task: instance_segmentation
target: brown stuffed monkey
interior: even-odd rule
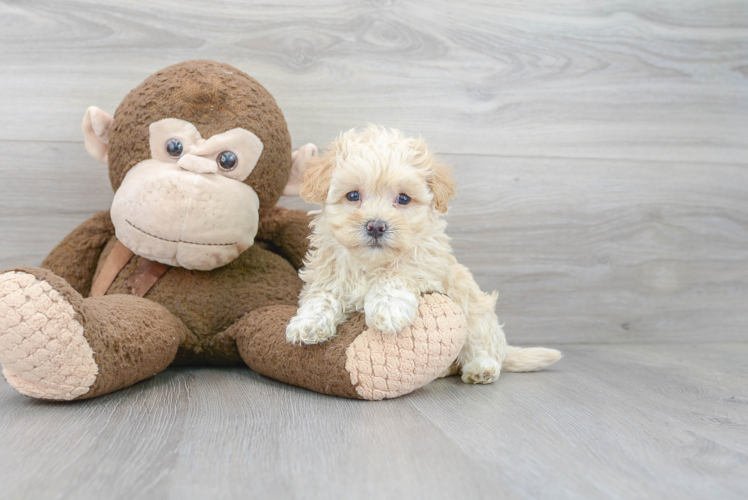
[[[23,395],[48,400],[88,399],[123,388],[155,375],[173,363],[225,365],[243,363],[269,377],[326,394],[363,399],[396,398],[426,384],[447,370],[464,342],[466,326],[457,306],[442,295],[423,295],[415,324],[394,336],[367,329],[361,314],[353,315],[330,343],[298,347],[285,341],[285,326],[295,313],[301,284],[297,272],[306,251],[309,219],[305,213],[274,207],[281,194],[298,194],[301,160],[314,148],[305,148],[292,159],[291,142],[284,116],[271,95],[257,81],[231,66],[210,61],[190,61],[169,67],[152,75],[126,96],[112,117],[98,108],[88,108],[83,124],[86,149],[98,160],[108,163],[110,180],[115,193],[111,210],[95,215],[64,238],[38,268],[16,268],[0,274],[0,361],[5,379]]]

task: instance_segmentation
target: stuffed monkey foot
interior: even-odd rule
[[[2,373],[11,386],[24,395],[38,398],[60,400],[70,400],[87,393],[95,381],[98,371],[92,350],[83,334],[84,329],[70,303],[46,281],[38,280],[34,275],[22,272],[11,272],[0,275],[0,361],[3,367]]]
[[[108,393],[133,384],[165,369],[173,360],[180,344],[187,335],[186,327],[162,306],[138,297],[117,295],[85,299],[64,280],[50,271],[36,268],[20,268],[0,275],[0,361],[5,379],[19,392],[30,397],[52,400],[84,399]]]
[[[40,399],[57,400],[87,399],[128,386],[162,371],[173,361],[179,346],[189,334],[185,326],[162,306],[140,297],[115,295],[83,299],[67,282],[45,269],[21,268],[0,275],[0,360],[5,378],[20,393]],[[362,314],[355,315],[340,327],[334,340],[319,345],[299,346],[288,343],[285,338],[286,325],[296,312],[296,307],[283,305],[271,306],[254,311],[236,322],[226,333],[236,340],[242,357],[251,368],[275,379],[322,393],[357,399],[376,400],[401,396],[427,384],[450,367],[461,349],[467,333],[465,320],[457,306],[442,294],[422,295],[414,324],[394,335],[367,328]]]
[[[394,335],[367,328],[363,314],[357,314],[339,326],[337,335],[328,342],[312,345],[295,345],[286,341],[285,327],[296,312],[296,306],[272,306],[252,312],[231,327],[236,338],[241,356],[252,369],[271,378],[326,394],[358,399],[375,400],[398,397],[426,385],[449,369],[462,347],[467,334],[466,321],[458,306],[444,295],[429,294],[421,296],[414,323]]]

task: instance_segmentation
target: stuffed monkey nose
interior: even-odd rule
[[[190,154],[184,154],[177,163],[178,166],[185,170],[193,172],[206,174],[211,173],[216,173],[218,169],[216,161],[207,159],[202,157]]]

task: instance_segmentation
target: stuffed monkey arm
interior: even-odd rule
[[[256,239],[265,242],[270,250],[278,254],[291,263],[297,271],[303,266],[303,260],[308,248],[308,237],[311,233],[309,225],[312,219],[304,211],[296,210],[289,210],[279,207],[274,207],[260,222]],[[318,149],[314,144],[309,143],[293,152],[290,176],[283,193],[286,196],[299,196],[304,173],[308,167],[308,161],[317,155]]]
[[[63,278],[79,293],[85,297],[89,295],[93,279],[101,253],[105,245],[114,235],[114,228],[108,211],[98,213],[80,225],[64,238],[43,261],[40,267],[50,270],[58,276]]]
[[[311,232],[309,225],[312,219],[305,211],[297,210],[288,210],[281,207],[274,207],[267,216],[260,221],[259,227],[256,239],[266,241],[270,246],[270,250],[285,258],[298,270],[303,266],[303,259],[306,254],[309,242],[308,237]]]

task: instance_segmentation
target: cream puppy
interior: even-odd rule
[[[336,327],[355,311],[363,311],[368,326],[393,335],[414,322],[419,294],[433,292],[444,293],[460,306],[467,320],[468,338],[457,359],[457,366],[465,383],[490,383],[498,379],[502,365],[506,371],[531,371],[540,369],[558,360],[560,351],[542,348],[522,349],[508,346],[495,312],[497,293],[487,294],[481,291],[467,268],[458,263],[452,253],[442,216],[455,192],[455,185],[447,167],[436,162],[422,139],[406,138],[396,130],[370,126],[362,131],[351,130],[340,135],[321,157],[314,157],[307,164],[300,194],[308,201],[322,204],[321,210],[314,212],[310,249],[300,275],[305,284],[301,293],[299,310],[287,327],[287,338],[290,342],[310,344],[326,341],[336,334]]]

